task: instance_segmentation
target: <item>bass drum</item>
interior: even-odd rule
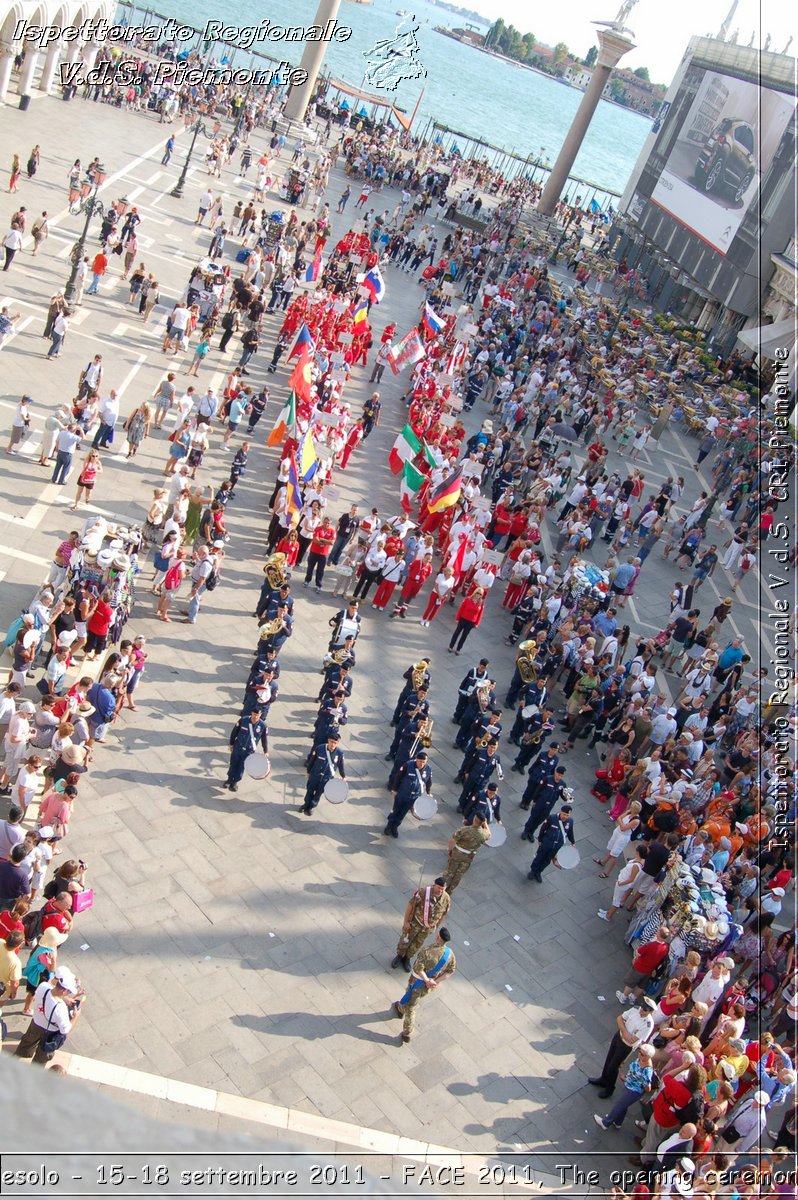
[[[347,800],[349,789],[347,781],[338,777],[335,777],[328,780],[324,787],[324,794],[326,799],[332,803],[337,804],[343,803]]]
[[[503,845],[507,840],[507,831],[505,826],[501,824],[493,823],[490,826],[490,836],[485,845],[493,848],[497,848]]]
[[[271,765],[268,756],[262,753],[252,753],[245,758],[244,767],[244,772],[247,776],[256,780],[265,780],[270,775],[271,769]]]
[[[438,807],[437,802],[434,797],[423,792],[414,803],[412,811],[414,816],[418,819],[423,821],[428,820],[436,815]]]
[[[570,843],[566,843],[557,853],[555,857],[557,863],[563,870],[570,870],[575,868],[579,865],[580,859],[580,854],[578,848]]]

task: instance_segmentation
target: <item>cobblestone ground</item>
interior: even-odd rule
[[[502,643],[509,624],[496,596],[458,664],[444,651],[454,620],[450,609],[426,631],[412,618],[401,624],[366,608],[345,745],[352,793],[344,808],[322,804],[310,821],[297,814],[329,615],[337,608],[328,586],[321,597],[297,587],[296,632],[284,650],[281,690],[271,730],[273,774],[263,785],[246,780],[236,796],[222,790],[229,735],[254,647],[253,600],[261,580],[266,510],[278,459],[259,436],[229,515],[230,541],[222,586],[208,597],[196,628],[154,621],[145,574],[129,629],[150,638],[150,662],[137,696],[139,711],[125,713],[99,752],[79,798],[67,849],[88,859],[96,900],[61,954],[89,989],[89,1001],[68,1047],[77,1055],[462,1150],[592,1150],[600,1141],[591,1119],[596,1097],[586,1084],[615,1026],[614,991],[627,960],[620,920],[609,930],[594,915],[610,894],[590,860],[606,843],[610,822],[588,792],[596,760],[580,748],[567,759],[582,866],[570,875],[550,870],[542,887],[525,881],[531,852],[518,841],[520,777],[508,773],[502,788],[509,840],[501,850],[485,849],[456,894],[450,915],[459,972],[422,1010],[417,1038],[401,1048],[389,1010],[404,982],[389,966],[408,893],[443,869],[447,838],[458,823],[450,717],[459,678],[484,653],[502,686],[509,678],[514,653]],[[27,114],[6,108],[0,127],[0,162],[41,144],[41,171],[1,203],[5,227],[18,203],[51,215],[51,237],[36,258],[27,246],[1,280],[0,301],[24,316],[1,352],[0,410],[8,427],[20,391],[31,392],[36,435],[46,414],[76,393],[79,371],[96,351],[105,354],[105,383],[123,393],[122,415],[155,389],[168,364],[159,347],[167,312],[208,243],[208,233],[193,226],[197,198],[207,181],[199,156],[181,201],[169,196],[185,153],[184,133],[169,168],[159,167],[167,130],[150,115],[122,113],[85,102],[36,98]],[[64,283],[80,220],[65,213],[66,177],[71,162],[97,154],[109,170],[102,198],[125,194],[142,212],[141,257],[162,283],[162,302],[147,327],[129,307],[116,260],[97,297],[86,297],[59,361],[46,362],[41,334],[46,301]],[[0,618],[7,626],[46,573],[56,542],[74,525],[72,485],[57,489],[37,462],[38,435],[23,456],[3,457]],[[397,842],[381,836],[388,803],[383,762],[391,710],[405,668],[428,651],[432,657],[433,768],[440,813],[426,825],[407,819]],[[403,379],[385,376],[383,421],[340,479],[334,518],[352,501],[390,513],[398,509],[397,483],[386,468],[387,452],[404,420]],[[96,490],[96,505],[105,514],[141,520],[167,455],[166,434],[152,435],[130,464],[114,448]],[[635,633],[662,628],[676,569],[653,553],[628,611]],[[670,431],[638,463],[652,486],[669,473],[686,474],[688,505],[698,493],[693,443]],[[376,314],[376,331],[395,319],[403,332],[416,317],[422,291],[411,277],[387,268],[387,298]],[[736,603],[731,625],[752,643],[757,613],[752,594]],[[216,436],[199,478],[218,485],[227,467]],[[232,359],[214,351],[198,382],[219,382]],[[722,573],[700,595],[708,611],[730,588]],[[361,367],[346,394],[355,410],[371,388]],[[229,205],[246,190],[228,169],[221,183]],[[24,1025],[17,1004],[5,1008],[11,1042]],[[261,360],[273,346],[279,319],[269,317]],[[285,369],[269,379],[277,400],[285,396]],[[328,198],[337,202],[345,177],[335,169]],[[379,209],[394,207],[394,192],[371,198]],[[336,236],[349,228],[348,216],[333,218]],[[251,382],[266,378],[260,361]],[[473,427],[487,415],[476,406]]]

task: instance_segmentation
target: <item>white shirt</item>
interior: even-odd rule
[[[631,1008],[623,1012],[622,1016],[624,1024],[629,1035],[634,1038],[633,1049],[648,1040],[654,1028],[653,1010],[647,1015],[643,1015],[639,1008]]]
[[[708,1005],[710,1010],[722,993],[729,979],[728,974],[724,972],[716,979],[710,971],[696,987],[692,994],[692,1001],[699,1001]]]
[[[35,993],[32,1015],[33,1022],[39,1027],[43,1029],[57,1030],[66,1036],[72,1027],[68,1007],[63,999],[55,999],[50,995],[52,988],[52,981],[47,981],[39,985]]]
[[[99,413],[100,420],[107,425],[114,426],[118,417],[120,405],[118,398],[109,396],[101,402]]]

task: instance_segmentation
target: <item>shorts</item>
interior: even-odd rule
[[[87,627],[85,622],[76,621],[75,626],[75,631],[78,635],[78,639],[85,640],[87,636]]]
[[[27,431],[27,426],[12,426],[10,444],[13,446],[17,445],[22,441],[24,436]]]
[[[230,432],[235,432],[238,427],[239,422],[228,421],[227,427]]]
[[[645,982],[649,977],[649,973],[641,972],[637,971],[634,967],[630,967],[629,971],[624,980],[625,986],[635,988],[642,988]]]
[[[669,639],[667,653],[674,655],[682,655],[685,651],[685,644],[673,638]]]
[[[86,491],[90,493],[93,489],[95,485],[93,481],[92,482],[84,483],[79,478],[78,482],[78,486],[82,488]]]

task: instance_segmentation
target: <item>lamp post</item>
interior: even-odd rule
[[[83,257],[90,224],[92,219],[95,214],[103,215],[103,206],[98,197],[98,191],[104,181],[106,172],[104,166],[98,164],[94,169],[92,180],[93,190],[83,199],[76,212],[86,212],[86,218],[82,232],[73,252],[73,262],[72,269],[64,290],[64,297],[67,302],[71,301],[75,294],[79,267]]]
[[[179,177],[175,187],[171,190],[171,195],[176,198],[182,198],[188,170],[192,157],[196,141],[200,132],[207,137],[207,130],[202,120],[199,116],[192,126],[193,136]]]

